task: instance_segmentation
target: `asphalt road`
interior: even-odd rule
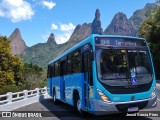
[[[73,107],[69,105],[63,103],[57,104],[59,105],[54,105],[52,99],[46,99],[40,102],[35,103],[21,108],[14,110],[17,111],[29,111],[35,112],[40,111],[42,112],[42,116],[47,115],[52,116],[50,117],[45,117],[39,118],[41,117],[35,118],[4,118],[0,118],[0,120],[9,120],[7,119],[16,120],[32,120],[30,119],[39,120],[73,120],[94,120],[92,119],[98,120],[102,119],[117,120],[136,120],[159,120],[160,118],[160,85],[157,89],[157,93],[158,97],[157,102],[157,107],[155,108],[144,110],[142,111],[151,111],[149,112],[155,111],[159,111],[159,117],[125,117],[121,117],[121,115],[124,116],[124,114],[112,115],[100,116],[96,116],[88,114],[87,115],[86,117],[82,117],[76,112],[75,111]]]

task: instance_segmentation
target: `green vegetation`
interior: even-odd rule
[[[67,43],[62,44],[46,43],[40,43],[38,44],[37,44],[31,47],[26,49],[20,56],[24,61],[24,62],[29,64],[31,63],[35,65],[37,65],[41,67],[46,70],[47,69],[47,65],[49,61],[50,61],[54,58],[65,48],[66,44]]]
[[[1,35],[0,40],[0,94],[4,94],[7,92],[15,92],[20,91],[26,89],[33,89],[37,87],[43,87],[45,86],[46,72],[41,68],[35,65],[29,64],[25,64],[18,56],[14,56],[11,54],[10,47],[10,39],[9,41],[6,37],[2,37]]]
[[[5,37],[0,37],[0,87],[4,86],[5,85],[16,84],[20,83],[23,84],[22,77],[22,71],[23,63],[21,59],[17,56],[12,56],[12,55],[10,51],[10,41]]]
[[[139,31],[139,35],[142,37],[146,38],[149,43],[152,53],[153,57],[155,70],[157,79],[160,79],[160,73],[159,75],[160,71],[160,7],[157,8],[157,9],[150,13],[150,15],[141,25]]]
[[[47,67],[48,62],[56,56],[56,53],[58,53],[57,49],[58,51],[58,49],[56,45],[47,43],[41,44],[43,43],[40,43],[36,45],[31,47],[32,48],[27,48],[20,57],[27,63],[29,64],[31,63],[35,65],[37,65],[43,68],[44,69],[48,68]]]
[[[24,64],[23,73],[23,77],[25,82],[26,82],[25,86],[26,84],[25,88],[32,89],[34,89],[38,87],[42,87],[46,86],[46,76],[47,78],[46,74],[47,75],[46,71],[45,71],[41,68],[36,65],[30,64]]]

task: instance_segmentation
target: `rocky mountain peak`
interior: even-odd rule
[[[47,41],[47,43],[57,44],[55,40],[55,37],[53,33],[51,33]]]
[[[147,3],[144,8],[151,10],[156,8],[157,6],[157,4],[153,3]]]
[[[126,15],[124,13],[120,12],[116,13],[118,14],[115,14],[114,18],[112,19],[117,20],[119,19],[123,21],[127,21],[128,20]]]
[[[61,53],[62,53],[76,44],[80,42],[86,38],[92,33],[100,33],[98,32],[103,30],[101,28],[100,11],[97,9],[95,13],[95,15],[94,19],[92,23],[86,23],[77,25],[69,40],[66,43],[62,44],[58,44],[53,47],[53,44],[49,45],[50,41],[52,42],[50,43],[54,42],[54,34],[51,34],[47,43],[48,44],[40,43],[25,50],[25,51],[22,55],[23,60],[26,62],[28,62],[36,64],[46,69],[47,66],[46,66],[49,61],[50,61]],[[104,34],[111,34],[128,35],[135,36],[135,33],[138,33],[138,27],[143,20],[145,20],[146,16],[149,10],[150,11],[154,9],[147,9],[150,8],[150,4],[148,4],[142,9],[137,10],[129,20],[128,19],[126,15],[120,12],[115,15],[113,19],[109,25],[105,30]],[[34,59],[32,59],[31,58],[32,54],[34,54]]]
[[[11,41],[11,51],[13,55],[20,55],[27,47],[21,35],[21,33],[19,29],[20,28],[16,28],[12,34],[11,34],[9,38]]]
[[[103,32],[101,25],[100,15],[100,11],[98,8],[95,13],[95,17],[92,23],[92,34],[102,34]]]
[[[96,9],[95,15],[95,19],[100,20],[100,10],[98,9]]]
[[[91,24],[89,23],[83,23],[85,24],[80,25],[82,24],[77,25],[74,31],[69,40],[69,42],[74,42],[82,40],[88,37],[91,33]]]
[[[20,37],[22,38],[21,35],[19,28],[16,28],[10,36],[9,38]]]
[[[147,18],[150,12],[156,8],[157,8],[157,5],[154,3],[147,3],[143,9],[140,9],[136,10],[130,18],[131,19],[129,19],[132,24],[133,24],[134,28],[138,31],[138,29],[141,23],[142,22]]]
[[[132,23],[131,25],[131,23],[127,18],[127,17],[124,13],[120,12],[118,12],[114,17],[109,26],[108,26],[104,32],[104,34],[115,34],[124,35],[135,36],[136,34],[135,28],[134,30]]]

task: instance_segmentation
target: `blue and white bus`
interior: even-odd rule
[[[75,107],[81,114],[85,111],[95,114],[107,114],[123,112],[131,112],[138,111],[144,109],[156,107],[157,103],[156,102],[157,97],[156,94],[156,81],[154,69],[151,55],[150,50],[145,39],[134,37],[123,36],[107,35],[101,35],[93,34],[86,39],[79,43],[51,61],[48,65],[48,75],[47,84],[48,92],[53,98],[54,103],[60,100]]]

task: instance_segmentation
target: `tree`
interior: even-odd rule
[[[12,57],[11,64],[12,62],[12,69],[14,73],[14,77],[15,83],[17,86],[25,83],[26,82],[22,79],[23,77],[23,73],[22,75],[23,71],[24,63],[23,62],[19,57],[15,55],[16,56]]]
[[[15,55],[13,56],[11,52],[10,45],[10,40],[9,40],[5,37],[0,36],[0,94],[4,94],[9,91],[14,92],[20,91],[24,89],[33,89],[37,87],[44,87],[46,84],[46,71],[45,71],[41,68],[35,65],[23,63],[23,62],[19,57]]]
[[[36,65],[30,64],[26,64],[25,62],[23,72],[23,77],[26,82],[26,88],[29,89],[33,89],[37,87],[44,87],[46,84],[46,71],[45,71],[40,67]]]
[[[150,46],[152,52],[154,63],[157,78],[160,79],[160,63],[159,65],[160,61],[160,48],[159,50],[160,46],[160,7],[157,8],[157,9],[150,13],[150,15],[141,25],[139,29],[139,35],[142,37],[146,38]]]
[[[12,59],[12,56],[10,50],[10,41],[5,37],[0,37],[0,86],[3,86],[7,84],[13,84],[14,82],[14,73],[11,68],[10,64]]]
[[[22,76],[23,62],[18,56],[14,56],[12,55],[10,49],[11,51],[10,44],[10,40],[7,39],[7,37],[0,36],[0,87],[4,86],[5,85],[9,85],[14,84],[18,85],[18,83],[22,83],[25,81],[22,81]]]

